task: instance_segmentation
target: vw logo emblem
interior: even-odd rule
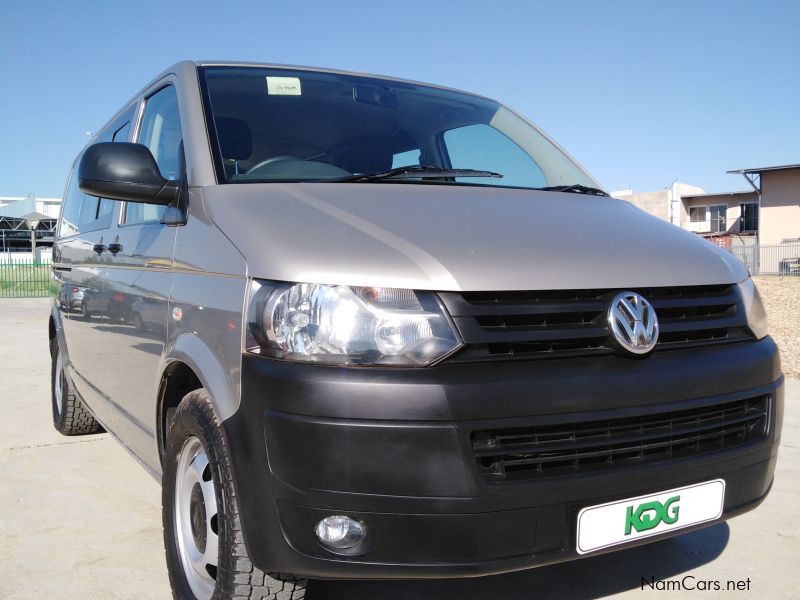
[[[627,351],[637,355],[644,355],[651,351],[657,343],[659,334],[659,326],[657,316],[653,307],[646,299],[639,294],[631,291],[625,291],[616,295],[611,301],[608,313],[608,321],[615,338],[619,345]]]

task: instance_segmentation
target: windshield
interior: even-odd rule
[[[529,123],[495,101],[472,95],[411,83],[352,75],[279,68],[202,66],[200,74],[219,182],[224,183],[296,181],[354,181],[353,176],[383,174],[381,178],[354,179],[361,182],[384,181],[456,185],[460,184],[532,188],[581,185],[597,186],[590,176]],[[403,166],[425,166],[402,174],[402,179],[386,172]],[[445,170],[440,177],[433,169]]]

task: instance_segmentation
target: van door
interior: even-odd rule
[[[68,187],[58,231],[58,239],[54,245],[54,275],[60,290],[69,290],[69,297],[81,300],[58,305],[66,339],[68,362],[66,366],[77,391],[93,411],[101,410],[100,402],[106,388],[105,369],[102,359],[101,338],[104,313],[105,278],[106,274],[104,250],[109,234],[113,216],[114,202],[86,195],[78,189],[76,162]]]
[[[108,325],[104,340],[105,361],[113,365],[113,375],[107,385],[111,402],[124,418],[119,434],[139,457],[151,466],[158,465],[157,446],[154,442],[159,376],[166,337],[176,228],[160,223],[167,207],[137,203],[121,203],[121,215],[110,240],[111,257],[106,281],[110,298]],[[178,180],[184,176],[184,165],[181,128],[175,86],[167,85],[147,98],[135,140],[150,149],[165,179]]]
[[[104,360],[102,338],[106,323],[109,301],[106,279],[110,255],[107,249],[113,225],[118,215],[119,202],[86,195],[78,188],[77,169],[81,155],[75,161],[66,192],[54,247],[54,273],[60,296],[69,300],[58,304],[67,343],[68,372],[79,393],[100,421],[109,426],[113,426],[113,413],[109,413],[106,399],[108,387],[107,366]],[[121,112],[96,138],[95,142],[127,141],[136,106],[132,105]]]

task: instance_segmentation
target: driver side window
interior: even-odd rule
[[[139,130],[137,141],[150,149],[163,177],[169,180],[178,180],[183,177],[185,168],[182,137],[176,91],[174,86],[169,85],[148,98]],[[136,203],[126,203],[124,223],[128,225],[151,222],[157,222],[161,220],[167,207],[159,205]]]

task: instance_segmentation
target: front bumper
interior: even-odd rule
[[[445,364],[429,369],[340,368],[287,363],[251,356],[243,356],[241,406],[237,413],[225,422],[246,545],[253,563],[261,569],[317,578],[418,578],[493,574],[576,558],[576,515],[584,507],[719,478],[727,481],[723,520],[755,506],[770,490],[777,453],[783,409],[782,379],[776,345],[768,338],[760,341],[654,354],[644,361],[611,357],[485,364]],[[470,434],[477,429],[586,420],[594,421],[669,411],[769,395],[770,417],[766,438],[733,448],[656,462],[594,472],[496,484],[482,478],[473,457]],[[332,514],[345,514],[366,522],[370,533],[358,556],[334,556],[317,543],[312,530],[319,519]],[[632,545],[666,537],[670,532]]]

